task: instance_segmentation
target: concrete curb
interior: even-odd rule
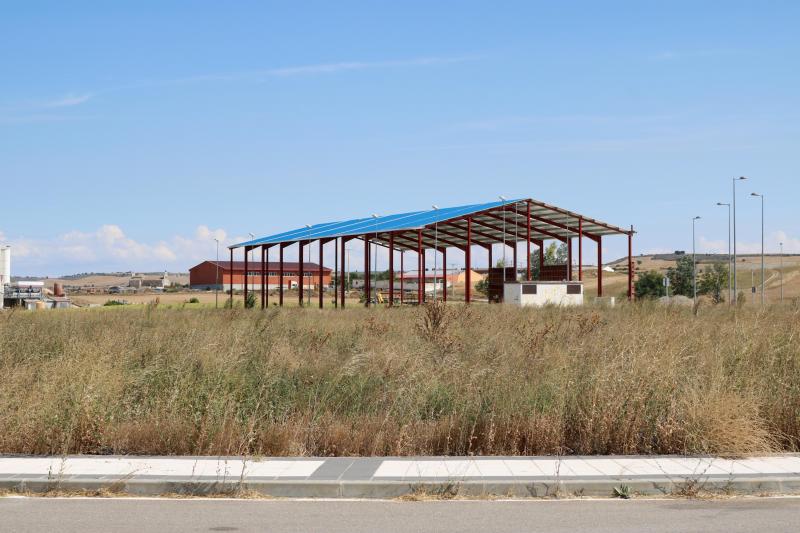
[[[95,456],[37,457],[0,456],[0,490],[23,493],[87,493],[104,492],[144,496],[179,495],[194,496],[258,494],[267,497],[302,498],[370,498],[383,499],[407,496],[434,497],[498,497],[535,498],[584,496],[611,497],[617,492],[633,495],[656,496],[707,493],[742,495],[777,494],[800,495],[800,455],[787,455],[735,460],[717,458],[665,456],[653,457],[531,457],[315,458],[173,457]]]
[[[101,492],[147,496],[177,495],[198,496],[256,494],[268,497],[291,498],[343,498],[388,499],[406,496],[455,497],[502,497],[525,498],[574,497],[613,497],[615,490],[625,486],[631,495],[655,496],[709,494],[744,495],[775,494],[800,495],[800,477],[766,476],[761,478],[739,479],[672,480],[662,479],[624,479],[612,480],[578,479],[538,481],[494,481],[464,480],[411,482],[401,481],[291,480],[240,481],[146,479],[142,478],[122,480],[84,478],[55,480],[8,478],[0,478],[0,490],[21,493],[87,493]]]

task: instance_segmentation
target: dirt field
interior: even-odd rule
[[[171,306],[187,304],[191,298],[197,298],[201,307],[215,306],[215,293],[206,291],[182,291],[178,292],[156,293],[152,292],[136,294],[97,294],[85,295],[81,294],[71,295],[72,300],[78,305],[103,304],[110,300],[123,300],[133,305],[147,304],[158,301],[160,305],[166,305]],[[286,291],[284,295],[284,307],[298,307],[298,291]],[[218,295],[219,306],[223,307],[230,296],[220,291]],[[278,302],[277,293],[270,293],[269,302],[271,307]],[[360,301],[357,297],[347,298],[346,305],[354,305]],[[243,295],[239,293],[234,296],[235,304],[242,305]],[[325,307],[332,307],[332,296],[325,295]],[[313,293],[311,299],[311,306],[316,307],[318,303],[317,294]],[[260,292],[256,291],[257,297],[260,297]],[[260,298],[257,305],[260,305]]]

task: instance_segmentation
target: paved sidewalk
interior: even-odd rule
[[[242,490],[280,497],[311,498],[315,497],[390,498],[416,493],[474,496],[542,497],[558,495],[613,496],[615,488],[627,487],[631,494],[658,495],[702,490],[744,494],[776,493],[800,495],[800,455],[780,455],[732,460],[708,457],[655,456],[527,457],[309,458],[177,457],[104,456],[34,457],[0,456],[0,489],[39,492],[59,490],[108,490],[141,495],[234,493]]]

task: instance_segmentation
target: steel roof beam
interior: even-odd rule
[[[629,234],[630,232],[619,227],[604,223],[592,218],[588,217],[539,201],[532,199],[527,200],[532,203],[531,204],[575,218],[579,218],[583,219],[584,223],[588,222],[607,229],[619,234]]]
[[[541,228],[532,228],[531,229],[550,237],[559,240],[563,242],[567,242],[567,237],[552,233],[548,231]],[[489,214],[485,215],[500,221],[504,220],[500,216],[493,214]],[[526,226],[521,226],[515,222],[514,223],[518,229],[526,230]],[[486,222],[481,225],[492,227],[497,230],[502,232],[502,230],[493,226],[487,224]],[[481,222],[477,220],[473,221],[480,224]],[[510,221],[506,221],[507,225]]]

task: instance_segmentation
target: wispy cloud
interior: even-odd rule
[[[464,130],[495,130],[527,126],[560,124],[565,125],[599,125],[603,126],[616,125],[628,125],[658,123],[665,123],[675,119],[675,115],[586,115],[577,114],[573,115],[518,115],[494,117],[458,123],[453,125],[453,129]]]
[[[481,59],[481,55],[464,55],[460,56],[430,56],[404,59],[377,61],[347,61],[278,67],[228,72],[208,73],[182,77],[145,80],[83,93],[70,93],[48,101],[31,101],[4,106],[0,106],[0,123],[22,123],[73,120],[71,116],[35,113],[36,110],[72,108],[84,104],[100,94],[127,90],[188,84],[222,82],[238,82],[261,83],[274,79],[305,76],[328,75],[347,72],[380,69],[423,67],[461,63]]]
[[[88,101],[93,97],[92,93],[84,93],[82,94],[67,94],[60,98],[43,103],[41,107],[48,108],[58,108],[78,106]]]
[[[62,114],[46,114],[39,113],[35,114],[30,114],[10,116],[4,116],[0,115],[0,124],[29,124],[38,123],[61,122],[84,120],[89,120],[95,117],[87,116],[82,116]]]
[[[478,55],[467,55],[463,56],[434,56],[395,60],[377,61],[348,61],[301,65],[216,73],[208,73],[168,79],[146,80],[114,88],[115,90],[209,82],[229,82],[238,81],[263,82],[273,78],[283,78],[300,76],[326,75],[352,71],[360,71],[378,69],[421,67],[452,64],[476,60],[482,57]]]
[[[649,59],[656,61],[672,61],[684,59],[701,58],[714,57],[739,53],[744,53],[743,51],[727,48],[713,48],[709,49],[679,50],[665,50],[651,55]]]
[[[284,77],[289,76],[323,74],[328,74],[348,71],[400,67],[430,66],[457,63],[478,59],[478,56],[458,56],[456,57],[428,57],[400,60],[369,62],[342,62],[307,65],[271,69],[266,72],[270,75]]]
[[[95,94],[86,92],[79,94],[71,93],[49,100],[31,100],[0,106],[0,124],[21,124],[45,122],[55,122],[76,120],[88,118],[75,116],[70,109],[81,105],[89,101]]]

